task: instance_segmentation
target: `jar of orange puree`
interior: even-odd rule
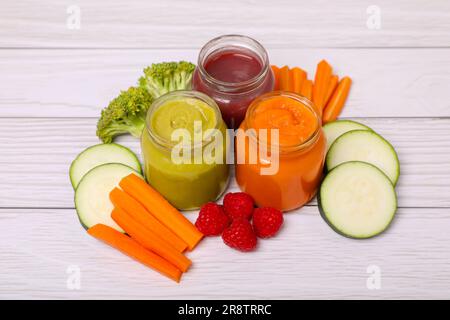
[[[297,94],[277,91],[263,95],[252,102],[240,127],[245,134],[245,140],[244,147],[238,148],[240,142],[236,141],[236,154],[237,158],[236,169],[236,176],[237,182],[241,189],[251,195],[258,206],[268,206],[277,208],[283,211],[287,211],[301,207],[314,197],[321,179],[324,162],[326,146],[326,140],[321,127],[321,120],[313,104],[307,99]],[[278,170],[274,170],[269,174],[262,174],[262,169],[269,166],[275,167],[272,161],[278,161]],[[278,142],[274,137],[272,133],[278,131]],[[256,155],[256,161],[251,160],[250,154]],[[264,137],[259,133],[266,131]],[[246,153],[243,157],[241,152]]]

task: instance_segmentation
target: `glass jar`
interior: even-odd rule
[[[222,118],[217,104],[210,98],[202,93],[193,91],[175,91],[160,97],[153,102],[147,113],[146,124],[141,140],[141,145],[144,163],[144,171],[146,179],[150,185],[163,195],[172,205],[181,210],[197,209],[207,202],[216,200],[223,192],[227,186],[229,174],[229,168],[226,163],[227,139],[223,138],[213,151],[222,154],[221,161],[211,161],[205,162],[203,158],[203,151],[214,143],[213,132],[220,133],[224,138],[227,133],[225,124]],[[185,129],[192,141],[174,141],[173,134],[176,129]],[[201,134],[199,140],[194,140],[197,134]],[[199,121],[200,126],[196,128],[195,121]]]
[[[197,67],[193,76],[193,88],[206,94],[216,101],[220,108],[223,118],[229,128],[238,128],[245,116],[246,110],[252,101],[257,97],[274,89],[274,76],[270,66],[268,56],[266,51],[260,43],[253,39],[245,36],[237,35],[225,35],[220,37],[213,39],[204,45],[199,54]]]
[[[241,189],[251,195],[258,206],[265,206],[274,207],[284,211],[292,210],[302,206],[313,198],[317,191],[322,176],[326,147],[326,140],[321,125],[321,120],[312,102],[302,96],[292,93],[278,91],[261,96],[252,103],[247,112],[245,119],[239,128],[246,131],[245,147],[240,149],[236,148],[236,153],[238,157],[240,152],[244,152],[242,164],[237,159],[236,170],[236,176],[237,182]],[[277,159],[271,158],[272,152],[261,152],[264,148],[269,149],[265,142],[257,133],[266,124],[270,124],[264,129],[270,129],[275,127],[279,129],[279,141],[277,145],[273,145],[273,141],[269,142],[277,153]],[[260,169],[273,164],[278,159],[278,170],[272,174],[264,175]],[[249,153],[257,154],[257,160],[251,164]],[[265,113],[261,119],[256,119],[262,108]],[[300,139],[296,139],[295,135],[299,135],[302,131],[305,135]],[[269,119],[267,123],[257,122],[262,119]],[[279,104],[269,99],[281,99]],[[288,123],[296,128],[285,127]],[[283,144],[282,141],[295,142]]]

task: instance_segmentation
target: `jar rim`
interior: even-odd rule
[[[213,129],[219,129],[221,121],[221,115],[219,107],[214,100],[202,92],[191,90],[177,90],[166,93],[154,100],[147,111],[145,124],[145,128],[152,139],[161,147],[168,150],[171,149],[179,143],[163,137],[152,130],[151,120],[153,115],[159,107],[161,107],[165,102],[181,98],[189,98],[199,100],[205,103],[214,110],[215,120]],[[204,147],[213,141],[212,137],[214,133],[212,131],[204,136],[202,136],[201,144],[191,144],[191,150],[201,147]]]
[[[286,153],[304,150],[314,144],[318,139],[320,134],[321,128],[322,123],[321,118],[313,102],[305,97],[301,95],[292,92],[284,91],[273,91],[262,95],[255,99],[249,106],[244,120],[247,128],[248,129],[253,127],[251,119],[260,102],[277,96],[286,97],[295,100],[299,102],[309,109],[313,114],[316,120],[316,127],[315,129],[308,138],[298,144],[290,145],[272,144],[272,146],[278,147],[281,153]],[[251,139],[257,143],[264,142],[250,129],[249,135]]]
[[[238,89],[241,90],[244,88],[252,89],[256,85],[260,84],[265,78],[270,69],[268,56],[267,52],[260,42],[248,36],[236,34],[229,34],[227,35],[223,35],[212,39],[205,44],[201,49],[198,58],[197,66],[202,77],[211,84],[221,87],[223,91],[234,91]],[[228,47],[241,48],[252,51],[260,60],[262,67],[259,73],[255,76],[245,81],[237,82],[232,82],[222,81],[213,77],[212,75],[207,72],[204,65],[208,58],[215,53]]]

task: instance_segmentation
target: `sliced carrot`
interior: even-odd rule
[[[318,110],[322,111],[327,90],[328,85],[332,74],[332,69],[328,62],[322,59],[317,66],[314,83],[313,88],[312,99]]]
[[[203,238],[203,234],[183,215],[166,200],[165,198],[149,185],[141,178],[134,174],[130,174],[121,180],[119,184],[124,191],[142,204],[152,215],[184,241],[188,246],[189,250],[192,250],[199,242]]]
[[[154,189],[138,176],[134,174],[130,174],[121,180],[119,184],[122,189],[131,196],[138,201],[157,219],[185,242],[187,243],[189,250],[192,250],[200,241],[203,237],[203,235],[184,215],[168,202],[159,192]]]
[[[295,67],[290,70],[290,91],[300,94],[302,85],[307,75],[305,71],[300,68],[296,67]]]
[[[88,229],[87,233],[113,247],[132,258],[153,269],[173,280],[179,283],[182,273],[180,270],[164,259],[152,252],[147,250],[138,243],[129,237],[108,226],[102,224],[98,224]]]
[[[332,95],[338,84],[339,80],[338,76],[336,75],[332,75],[332,76],[330,79],[328,86],[327,91],[323,105],[323,110],[330,99]]]
[[[349,77],[344,77],[339,83],[330,100],[324,110],[322,122],[325,123],[333,121],[337,119],[342,110],[349,93],[352,81]]]
[[[274,77],[274,90],[279,90],[279,78],[280,68],[274,65],[271,66]]]
[[[289,68],[289,73],[288,80],[287,91],[294,92],[294,82],[292,69]]]
[[[115,187],[110,193],[110,199],[113,204],[127,212],[131,216],[140,224],[165,241],[175,249],[180,252],[182,252],[187,248],[187,244],[152,215],[135,199],[123,191]]]
[[[158,237],[153,233],[141,225],[136,221],[127,213],[123,210],[119,208],[114,208],[111,215],[112,219],[129,235],[137,242],[149,250],[157,254],[171,263],[183,272],[186,272],[191,264],[190,260]]]
[[[313,85],[311,80],[305,79],[305,80],[301,88],[300,94],[310,100],[312,99],[312,93]]]
[[[285,91],[289,91],[289,68],[288,66],[284,66],[280,69],[279,86],[279,90]]]

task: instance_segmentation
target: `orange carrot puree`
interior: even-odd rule
[[[253,112],[251,121],[252,127],[258,131],[260,129],[279,129],[279,144],[282,146],[294,146],[302,143],[308,139],[314,132],[319,124],[317,122],[313,111],[308,108],[301,102],[293,99],[287,96],[274,96],[260,102]]]
[[[236,179],[241,189],[253,196],[258,206],[271,206],[286,211],[300,207],[310,200],[316,193],[321,178],[325,154],[325,138],[321,128],[320,118],[312,104],[304,98],[294,93],[274,92],[265,95],[255,100],[249,108],[244,121],[241,125],[242,130],[255,129],[258,139],[247,139],[245,147],[245,164],[236,164]],[[256,165],[249,163],[249,152],[255,152],[256,148],[264,147],[261,137],[257,133],[261,129],[279,129],[279,170],[273,175],[261,175],[261,168],[266,166],[271,160],[268,155],[265,159],[265,153],[259,154]],[[275,146],[276,142],[269,139],[269,143]],[[241,152],[237,148],[236,153]]]

